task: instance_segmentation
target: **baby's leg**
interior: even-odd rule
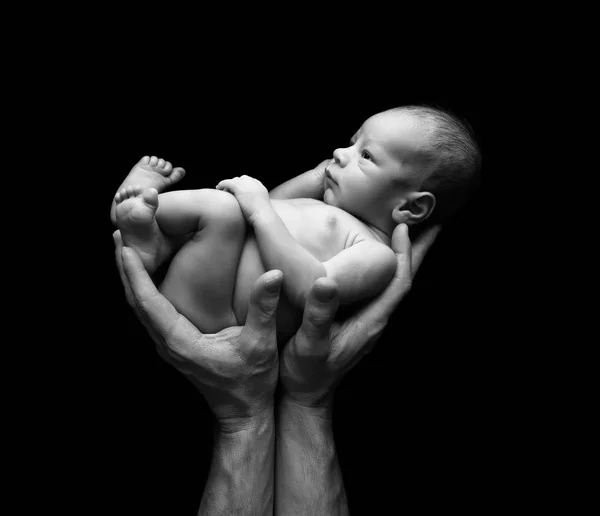
[[[174,256],[164,280],[159,289],[180,312],[205,333],[215,333],[226,327],[238,325],[232,306],[235,283],[239,260],[245,242],[246,222],[236,199],[229,193],[213,189],[189,190],[161,194],[157,217],[159,227],[168,235],[173,235],[194,232],[192,236]]]
[[[155,156],[145,156],[134,166],[117,191],[133,186],[139,185],[142,189],[153,188],[160,193],[177,183],[185,174],[184,168],[179,167],[173,168],[170,162],[160,159]],[[116,225],[116,203],[114,200],[111,209],[111,221]]]

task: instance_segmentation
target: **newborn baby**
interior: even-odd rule
[[[395,254],[390,247],[391,235],[397,224],[404,223],[411,226],[434,220],[432,213],[440,211],[436,224],[456,207],[477,171],[480,158],[477,146],[466,126],[455,117],[441,110],[422,106],[407,106],[384,111],[367,119],[346,148],[336,149],[330,161],[281,185],[269,193],[259,180],[246,176],[221,181],[216,188],[158,193],[183,178],[184,171],[161,159],[145,157],[131,171],[115,197],[111,216],[121,232],[124,244],[137,250],[149,274],[163,263],[172,259],[160,290],[174,306],[204,333],[215,333],[227,327],[244,324],[250,291],[256,279],[267,270],[278,269],[283,272],[283,293],[277,315],[279,340],[286,339],[298,329],[307,293],[318,277],[328,276],[338,284],[341,305],[350,305],[368,299],[382,291],[392,279],[396,268]]]

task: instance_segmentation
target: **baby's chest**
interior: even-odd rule
[[[298,243],[321,261],[328,260],[349,246],[348,240],[357,231],[347,213],[333,207],[325,205],[314,205],[308,202],[307,205],[297,205],[290,209],[276,209],[291,234]]]

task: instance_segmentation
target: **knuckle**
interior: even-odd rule
[[[167,338],[165,341],[165,348],[171,360],[175,360],[181,362],[185,362],[192,361],[193,356],[192,347],[187,344],[182,342],[177,339],[173,338]]]
[[[259,303],[260,316],[270,320],[275,316],[277,309],[277,304],[272,302],[263,302]]]
[[[320,327],[324,326],[330,323],[332,318],[331,314],[327,311],[320,309],[313,308],[308,310],[308,319],[311,324],[315,326]]]

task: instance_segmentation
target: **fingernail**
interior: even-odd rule
[[[271,293],[274,293],[278,291],[281,285],[281,276],[275,276],[267,281],[266,284],[266,290]]]
[[[334,296],[335,290],[329,287],[325,286],[317,285],[315,291],[316,296],[319,301],[323,302],[327,302],[331,300]]]

